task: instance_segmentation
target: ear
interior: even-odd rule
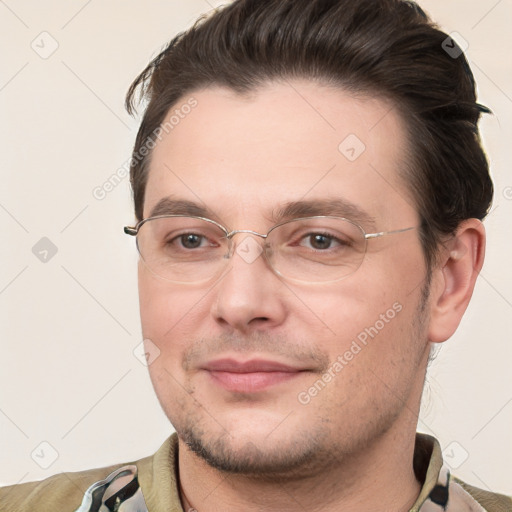
[[[485,252],[485,229],[482,223],[477,219],[468,219],[460,224],[453,239],[449,240],[442,252],[442,258],[438,265],[433,271],[430,306],[429,341],[437,343],[444,342],[453,335],[459,324],[472,296],[476,280],[483,264]]]

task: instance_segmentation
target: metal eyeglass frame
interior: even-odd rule
[[[357,228],[361,233],[366,241],[372,239],[384,236],[401,233],[416,229],[416,226],[401,229],[371,233],[366,233],[362,227],[357,223],[349,219],[343,217],[326,215],[305,217],[296,218],[281,222],[271,227],[265,235],[252,230],[234,230],[230,231],[221,224],[211,219],[203,217],[177,214],[169,214],[145,218],[140,221],[134,226],[124,226],[124,233],[136,237],[142,226],[149,221],[164,218],[174,218],[178,217],[201,220],[211,223],[221,229],[230,243],[228,255],[225,257],[229,259],[232,256],[235,246],[232,242],[232,237],[239,233],[246,233],[266,239],[274,229],[291,222],[306,220],[327,218],[342,220],[348,222]],[[308,283],[315,283],[310,281],[304,281],[292,278],[288,278],[275,269],[266,256],[266,250],[262,251],[272,270],[283,278]],[[332,281],[320,281],[320,283],[326,283],[339,281],[355,273],[360,266],[366,254],[366,244],[365,250],[360,264],[352,272]],[[160,276],[160,278],[169,280]],[[140,255],[140,251],[137,245]]]

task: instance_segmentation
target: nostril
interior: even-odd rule
[[[270,318],[266,317],[256,317],[249,321],[249,326],[255,327],[262,324],[269,324],[270,320]]]

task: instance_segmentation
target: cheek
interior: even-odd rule
[[[196,331],[201,318],[206,314],[205,307],[205,293],[186,286],[179,286],[164,281],[154,276],[141,264],[139,268],[139,292],[140,312],[143,337],[152,341],[159,349],[163,357],[181,352],[190,338]]]
[[[169,294],[164,283],[160,281],[149,273],[141,263],[139,266],[139,299],[142,328],[144,338],[155,339],[159,339],[159,334],[164,330],[166,325],[169,325],[170,317],[170,313],[167,302]]]
[[[148,366],[150,377],[157,396],[164,410],[168,416],[174,411],[183,407],[190,391],[182,365],[183,355],[191,338],[194,334],[193,328],[195,307],[198,307],[198,298],[188,291],[177,291],[172,283],[167,283],[155,277],[143,269],[139,270],[139,286],[140,308],[143,338],[150,349],[145,351],[156,355]]]
[[[417,322],[418,306],[421,296],[423,274],[420,269],[409,268],[409,262],[404,262],[404,275],[399,271],[393,271],[391,266],[385,271],[381,268],[372,274],[369,267],[355,279],[341,281],[314,293],[310,291],[307,297],[308,307],[327,327],[330,334],[316,341],[329,355],[332,362],[341,357],[343,366],[354,366],[365,365],[369,367],[380,366],[386,361],[391,364],[398,359],[403,359],[403,352],[423,350],[413,342],[418,338],[414,332]]]
[[[424,332],[419,329],[420,325],[417,306],[420,295],[419,289],[415,294],[408,295],[406,290],[401,291],[394,289],[387,292],[363,294],[360,289],[352,287],[335,297],[325,298],[323,312],[325,321],[334,334],[328,338],[316,340],[328,354],[331,362],[327,371],[320,379],[327,383],[325,397],[316,401],[316,406],[322,407],[330,403],[342,416],[350,409],[351,413],[362,414],[371,402],[374,407],[398,398],[405,401],[407,392],[415,378],[415,373],[426,346],[426,337]],[[321,308],[322,303],[319,298],[316,307]],[[316,386],[314,378],[310,386]]]
[[[324,287],[314,292],[310,291],[304,299],[312,312],[321,319],[331,332],[333,342],[344,340],[355,337],[360,332],[372,325],[379,319],[380,314],[385,314],[397,300],[399,294],[385,283],[379,283],[374,280],[364,281],[360,279],[351,281],[347,280],[329,287]]]

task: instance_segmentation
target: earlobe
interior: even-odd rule
[[[433,272],[433,285],[431,291],[429,333],[429,341],[437,343],[444,342],[453,335],[459,324],[471,298],[478,275],[483,265],[485,250],[485,229],[482,223],[477,219],[468,219],[460,224],[454,237],[447,244],[437,268]]]

